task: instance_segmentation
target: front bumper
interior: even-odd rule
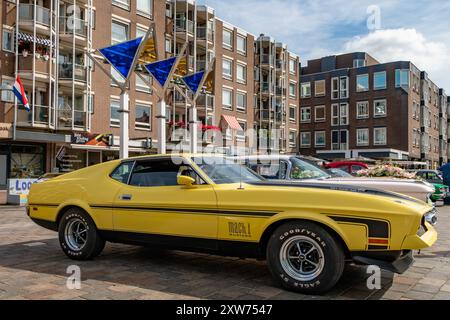
[[[381,257],[365,255],[355,255],[352,257],[354,262],[359,264],[368,265],[376,265],[382,269],[390,271],[395,273],[402,274],[413,264],[414,260],[412,251],[402,251],[397,254],[395,258],[394,257],[392,261],[392,255],[386,257],[386,260]]]
[[[411,235],[406,237],[402,245],[402,250],[419,250],[427,248],[432,246],[437,240],[438,236],[437,232],[431,224],[424,219],[420,229],[416,235]]]

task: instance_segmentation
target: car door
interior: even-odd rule
[[[215,248],[217,236],[217,202],[215,192],[212,186],[208,184],[198,175],[194,169],[181,158],[176,159],[168,157],[166,158],[153,158],[136,161],[130,177],[117,194],[114,202],[113,219],[115,231],[139,234],[153,235],[156,242],[170,243],[174,241],[181,241],[188,246]],[[177,185],[177,177],[182,174],[196,178],[196,184],[193,188]],[[192,239],[205,239],[205,241],[196,241]]]

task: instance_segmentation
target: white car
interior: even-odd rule
[[[435,190],[434,186],[425,181],[391,178],[336,177],[335,177],[327,170],[320,167],[316,164],[300,156],[278,155],[255,155],[257,156],[238,157],[239,161],[246,164],[250,168],[268,180],[301,181],[311,183],[341,185],[348,185],[363,188],[378,189],[403,194],[431,204],[430,197]]]

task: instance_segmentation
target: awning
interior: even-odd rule
[[[240,131],[244,131],[243,129],[240,125],[236,118],[236,117],[228,115],[222,115],[223,120],[226,122],[229,127],[229,128]]]
[[[25,33],[20,32],[16,35],[18,36],[18,40],[20,40],[28,42],[35,42],[36,44],[52,47],[52,43],[51,43],[50,39],[48,39],[42,38],[37,36],[35,37],[32,35]]]

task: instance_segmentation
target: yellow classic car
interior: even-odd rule
[[[305,293],[320,294],[332,288],[341,277],[345,262],[378,266],[399,273],[404,272],[413,262],[412,250],[430,247],[437,239],[437,232],[426,220],[427,215],[434,214],[433,207],[421,201],[405,196],[379,190],[347,186],[267,181],[248,168],[224,157],[186,154],[178,155],[156,155],[109,162],[84,169],[33,185],[29,195],[28,216],[39,225],[58,232],[60,244],[65,254],[74,260],[87,260],[99,256],[105,245],[105,241],[141,245],[155,245],[176,249],[205,252],[247,258],[265,259],[275,280],[287,289]]]

